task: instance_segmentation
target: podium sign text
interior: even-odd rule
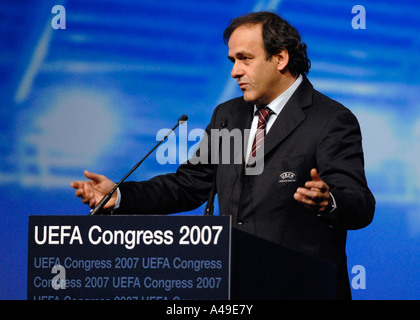
[[[230,298],[230,252],[231,222],[230,217],[180,216],[29,216],[28,253],[28,299],[93,299],[136,300],[221,299],[226,300]]]

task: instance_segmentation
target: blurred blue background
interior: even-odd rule
[[[368,182],[377,200],[376,216],[372,224],[365,229],[349,232],[347,248],[350,274],[353,266],[362,265],[366,271],[366,289],[353,289],[353,299],[420,299],[420,61],[420,3],[415,0],[347,1],[273,0],[269,1],[233,0],[196,1],[192,0],[88,0],[49,1],[23,0],[0,1],[0,299],[26,299],[28,215],[86,215],[89,210],[74,195],[69,182],[83,179],[83,169],[103,173],[117,182],[156,142],[156,134],[160,129],[172,127],[183,112],[189,116],[188,129],[205,128],[215,106],[220,102],[242,94],[230,76],[231,63],[227,60],[227,47],[223,44],[222,35],[231,18],[253,11],[274,10],[297,27],[307,45],[312,67],[308,77],[318,90],[341,102],[357,115],[362,128]],[[130,179],[141,180],[176,169],[176,165],[159,165],[154,153]],[[361,4],[366,10],[366,29],[352,29],[352,7]],[[52,7],[59,4],[66,8],[66,29],[53,29],[51,22],[56,15],[51,12]],[[203,214],[202,208],[191,213]]]

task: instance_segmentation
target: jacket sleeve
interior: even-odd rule
[[[210,162],[210,152],[211,148],[206,137],[210,137],[210,132],[215,120],[217,107],[211,121],[205,131],[205,136],[201,141],[199,146],[195,152],[193,157],[178,167],[176,173],[171,173],[157,176],[147,181],[137,182],[125,182],[120,185],[121,199],[120,207],[113,214],[168,214],[189,211],[197,208],[208,200],[209,194],[213,183],[213,179],[215,171],[215,165]]]
[[[319,172],[321,177],[329,186],[337,205],[337,209],[322,216],[329,224],[347,229],[358,229],[367,226],[373,219],[375,207],[375,199],[368,187],[364,170],[364,159],[362,145],[362,138],[360,128],[356,117],[347,109],[343,109],[338,112],[329,119],[324,128],[321,140],[317,149],[317,161]]]

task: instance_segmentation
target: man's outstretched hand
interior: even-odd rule
[[[71,187],[76,189],[75,194],[76,196],[81,198],[81,200],[84,204],[88,204],[90,208],[94,208],[102,199],[102,198],[112,190],[115,185],[116,184],[103,175],[96,174],[85,170],[84,173],[85,177],[89,179],[89,181],[77,181],[71,182]],[[116,205],[117,195],[118,194],[114,193],[111,198],[108,202],[104,207],[105,209],[112,208]]]

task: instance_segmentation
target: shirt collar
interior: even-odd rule
[[[278,115],[281,111],[282,109],[296,90],[299,86],[302,83],[303,79],[302,75],[299,75],[298,77],[292,85],[284,92],[269,104],[267,105],[274,113]],[[254,107],[254,113],[257,109],[257,107],[255,104]]]

